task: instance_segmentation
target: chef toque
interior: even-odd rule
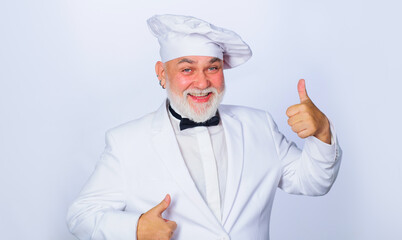
[[[189,16],[172,15],[168,14],[164,15],[155,15],[147,20],[150,31],[157,37],[160,45],[160,51],[161,61],[166,62],[179,57],[188,56],[207,56],[216,57],[224,61],[224,68],[227,69],[233,68],[246,62],[252,56],[252,52],[249,46],[243,41],[239,35],[232,31],[218,27],[199,19]]]

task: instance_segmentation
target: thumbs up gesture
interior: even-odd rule
[[[171,200],[170,196],[168,193],[163,201],[148,211],[141,216],[138,221],[137,228],[137,240],[144,240],[167,239],[171,239],[174,232],[178,225],[173,221],[167,220],[162,217],[162,213],[169,207]]]
[[[298,134],[299,137],[304,138],[311,136],[314,136],[327,144],[331,144],[331,135],[329,122],[327,118],[313,103],[309,97],[306,90],[305,83],[305,79],[300,79],[298,83],[298,91],[300,100],[300,104],[297,104],[289,107],[286,112],[287,116],[289,117],[288,122],[294,132]]]

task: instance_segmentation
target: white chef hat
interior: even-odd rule
[[[225,69],[233,68],[246,62],[252,56],[252,52],[249,46],[243,41],[239,35],[232,31],[218,27],[199,19],[189,16],[172,15],[167,14],[165,15],[156,15],[148,19],[147,22],[150,30],[160,43],[160,54],[162,62],[166,62],[173,59],[185,56],[207,56],[216,57],[223,60]]]

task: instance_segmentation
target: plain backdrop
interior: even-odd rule
[[[250,61],[239,67],[225,72],[227,92],[223,103],[243,105],[270,111],[282,132],[291,140],[303,147],[303,141],[287,127],[286,108],[298,102],[297,81],[305,77],[309,95],[315,103],[334,123],[344,155],[338,179],[330,192],[322,197],[309,197],[290,195],[278,190],[272,211],[270,231],[272,240],[347,240],[402,239],[402,191],[401,122],[402,18],[400,1],[343,0],[333,1],[312,0],[204,1],[67,0],[1,1],[0,6],[0,239],[68,240],[75,239],[67,230],[65,219],[67,209],[90,175],[104,148],[104,134],[106,130],[155,110],[167,96],[160,87],[154,72],[154,64],[159,58],[157,41],[148,30],[145,20],[155,14],[165,13],[191,15],[235,31],[250,45],[254,54]]]

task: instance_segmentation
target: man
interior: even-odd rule
[[[275,192],[278,186],[288,193],[310,195],[322,195],[327,193],[335,180],[339,168],[341,152],[329,120],[312,102],[306,92],[304,80],[300,80],[298,86],[300,103],[290,107],[286,112],[289,117],[288,123],[301,138],[306,138],[304,149],[300,150],[280,133],[270,115],[266,112],[245,107],[220,105],[225,89],[223,69],[233,68],[247,61],[251,56],[251,50],[236,33],[210,24],[192,17],[168,15],[150,17],[148,24],[152,32],[159,40],[162,61],[156,63],[155,69],[160,85],[167,90],[168,100],[155,112],[111,130],[106,134],[106,149],[93,174],[78,198],[69,209],[68,220],[70,231],[81,239],[136,239],[140,240],[159,239],[269,239],[269,219]]]

